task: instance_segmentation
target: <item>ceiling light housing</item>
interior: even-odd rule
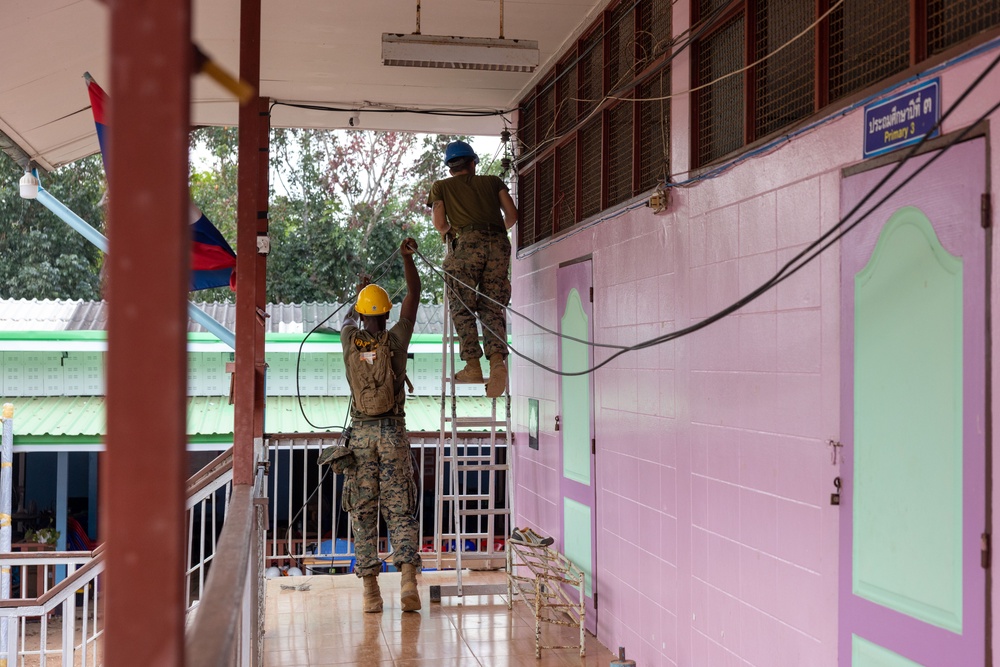
[[[410,34],[382,33],[382,63],[387,66],[418,67],[530,73],[538,66],[539,54],[537,41],[488,38],[479,38]]]
[[[20,195],[23,199],[36,199],[38,195],[39,185],[40,185],[39,180],[31,171],[26,170],[24,174],[19,181]]]

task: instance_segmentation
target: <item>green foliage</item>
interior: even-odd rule
[[[24,542],[39,543],[46,544],[51,546],[56,545],[61,534],[60,531],[56,530],[52,525],[35,530],[30,528],[24,533]]]
[[[24,171],[5,154],[0,154],[0,271],[0,298],[100,300],[100,273],[102,254],[79,234],[37,202],[21,199],[19,195],[19,181]],[[43,187],[98,230],[104,229],[104,212],[100,203],[106,188],[100,156],[93,156],[56,170],[40,178]]]
[[[271,248],[267,272],[267,299],[277,303],[353,300],[360,274],[371,275],[399,301],[405,284],[400,256],[382,264],[395,253],[404,238],[413,236],[426,258],[440,266],[445,249],[431,222],[425,198],[434,180],[447,176],[440,160],[447,142],[464,137],[393,132],[296,130],[276,129],[271,132],[270,221]],[[100,299],[101,252],[40,205],[19,199],[18,181],[24,172],[4,154],[0,160],[0,298]],[[236,248],[238,138],[236,128],[200,128],[191,134],[192,162],[190,181],[193,200]],[[85,220],[103,231],[105,215],[100,203],[107,187],[100,156],[92,156],[61,168],[42,178],[43,186]],[[417,257],[424,302],[440,302],[443,292],[442,280]],[[226,287],[191,294],[196,300],[233,301],[235,295]],[[481,172],[499,173],[499,161],[484,155]]]
[[[443,261],[443,245],[430,220],[425,198],[433,181],[444,176],[441,160],[445,145],[456,137],[440,135],[420,137],[408,133],[363,131],[275,130],[271,134],[271,197],[269,213],[271,244],[267,273],[267,299],[273,302],[345,301],[353,299],[361,274],[371,275],[394,296],[405,290],[402,262],[398,256],[383,265],[408,235],[416,239],[422,253],[438,265]],[[196,153],[209,155],[208,164],[192,170],[192,194],[198,204],[229,239],[235,239],[234,224],[236,212],[236,130],[231,128],[209,128],[196,131],[191,140]],[[417,258],[424,301],[440,302],[443,292],[442,280]]]

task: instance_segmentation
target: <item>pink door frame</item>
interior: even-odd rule
[[[590,486],[586,487],[576,482],[566,479],[563,473],[563,432],[560,432],[559,463],[560,492],[558,501],[561,529],[558,546],[560,551],[564,553],[565,528],[563,518],[562,498],[569,498],[589,507],[591,512],[591,540],[592,594],[597,595],[598,583],[596,483],[596,458],[592,451],[590,459]],[[593,341],[594,329],[593,304],[589,297],[593,285],[592,270],[592,260],[588,259],[560,266],[557,271],[557,303],[561,334],[561,323],[565,310],[566,301],[571,290],[576,288],[581,297],[581,302],[589,324],[589,340]],[[594,603],[595,597],[587,597],[586,602],[586,628],[595,635],[597,627],[597,609]],[[592,372],[588,376],[591,401],[590,422],[591,437],[595,438],[594,401],[594,380]],[[558,382],[559,414],[563,414],[562,382]],[[589,367],[593,367],[594,360],[593,347],[588,348]],[[560,371],[562,363],[560,354]]]
[[[956,145],[870,215],[842,240],[841,281],[841,432],[844,454],[841,472],[843,484],[840,531],[839,629],[839,666],[851,665],[853,632],[863,630],[863,637],[922,665],[985,665],[987,584],[985,570],[980,566],[980,534],[988,532],[986,448],[989,434],[984,432],[986,421],[986,306],[988,297],[985,252],[989,237],[979,223],[980,196],[986,183],[985,142],[982,138]],[[915,205],[928,215],[945,250],[963,259],[963,441],[963,634],[959,635],[893,611],[853,594],[852,586],[854,450],[854,277],[866,264],[888,218],[903,205]],[[841,209],[845,214],[892,168],[890,164],[843,179]],[[934,155],[930,153],[911,159],[870,201],[875,202]],[[953,224],[937,222],[951,219]]]

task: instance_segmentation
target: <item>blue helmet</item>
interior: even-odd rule
[[[463,141],[455,141],[448,144],[446,148],[444,162],[447,167],[454,158],[471,157],[475,163],[478,164],[479,159],[472,147],[467,143]]]

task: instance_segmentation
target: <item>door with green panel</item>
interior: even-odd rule
[[[559,510],[562,516],[562,542],[559,550],[585,572],[586,628],[596,635],[597,620],[595,600],[597,588],[596,565],[596,497],[592,373],[583,375],[559,377],[559,406],[561,442],[561,453]],[[560,267],[557,272],[557,286],[560,321],[560,370],[569,372],[585,370],[593,366],[592,347],[580,341],[592,341],[593,323],[591,260],[587,260]]]
[[[950,148],[844,238],[841,245],[841,435],[843,440],[839,614],[839,664],[844,667],[977,667],[985,664],[986,576],[981,564],[981,535],[987,530],[986,427],[987,232],[981,225],[980,204],[985,185],[985,140],[975,139]],[[840,209],[845,215],[887,174],[893,164],[844,178]],[[885,193],[937,154],[929,153],[911,160],[878,192]]]

